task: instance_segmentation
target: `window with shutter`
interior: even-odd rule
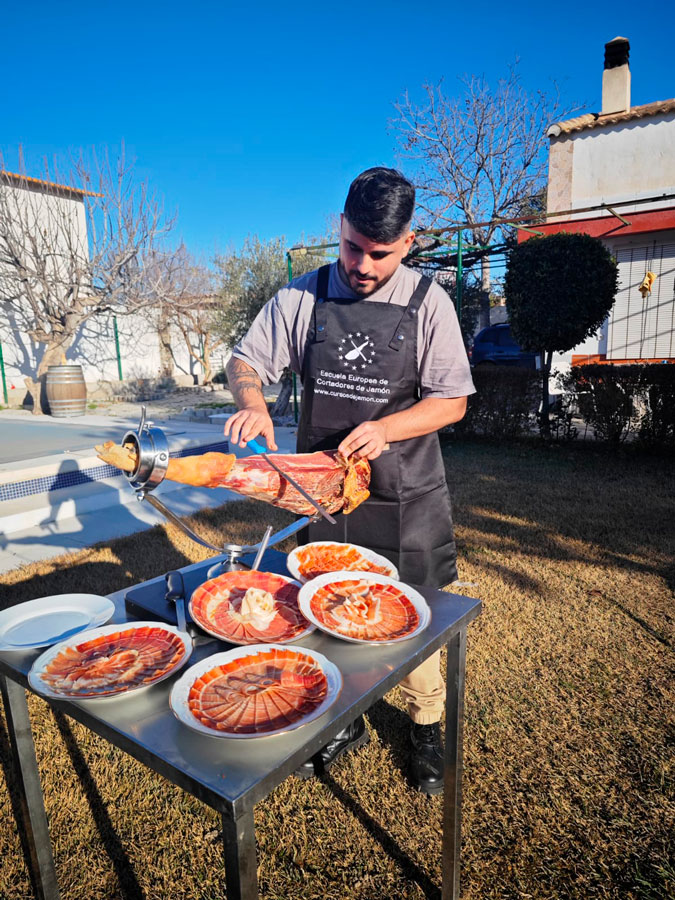
[[[666,358],[675,356],[675,243],[661,244],[654,242],[647,246],[627,248],[617,251],[616,255],[619,273],[619,287],[609,320],[607,358],[614,359]],[[657,275],[651,293],[642,298],[639,288],[648,270]]]

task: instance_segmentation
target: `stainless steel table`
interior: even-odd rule
[[[288,734],[265,739],[229,740],[196,733],[181,724],[170,711],[168,698],[173,679],[118,699],[79,701],[48,701],[50,705],[75,719],[219,812],[222,819],[227,900],[252,900],[258,896],[253,806],[358,715],[365,711],[433,652],[447,644],[447,677],[443,835],[443,900],[459,899],[462,750],[466,637],[468,624],[480,613],[481,601],[428,588],[419,588],[432,610],[431,624],[421,635],[396,645],[373,647],[344,642],[317,631],[295,644],[317,650],[338,665],[345,684],[335,704],[320,718]],[[27,674],[39,651],[0,653],[0,679],[18,788],[21,800],[24,835],[37,897],[54,900],[59,894],[26,700]],[[210,641],[197,645],[188,665],[225,647],[220,642]],[[127,620],[124,602],[125,590],[111,595],[116,607],[113,623]],[[200,563],[182,570],[188,580],[200,577],[207,564]],[[163,578],[145,584],[163,584]],[[391,778],[403,777],[394,769]]]

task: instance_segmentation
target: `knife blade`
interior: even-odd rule
[[[247,445],[256,453],[260,455],[284,478],[316,509],[318,513],[330,523],[335,525],[336,521],[300,484],[275,463],[262,445],[255,440],[248,440]]]

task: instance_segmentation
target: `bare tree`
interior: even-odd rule
[[[177,331],[182,338],[190,358],[202,367],[204,384],[211,383],[213,376],[211,360],[212,354],[226,343],[217,330],[217,320],[220,314],[221,300],[216,294],[215,275],[205,264],[197,260],[182,244],[175,253],[156,253],[146,267],[147,279],[156,301],[148,314],[159,337],[161,374],[170,377],[176,364],[172,343],[173,336]]]
[[[213,294],[190,298],[184,298],[182,302],[173,307],[173,319],[184,340],[190,356],[202,367],[204,385],[210,384],[213,379],[212,356],[216,351],[226,345],[224,339],[214,332],[214,323],[217,309],[220,303],[219,298]]]
[[[152,308],[150,317],[153,322],[159,341],[160,377],[167,378],[171,378],[174,373],[175,361],[172,340],[172,336],[171,319],[169,309],[169,305],[160,301],[157,306]]]
[[[64,178],[46,168],[42,180],[0,171],[0,304],[11,327],[28,336],[32,345],[24,380],[33,401],[33,413],[42,413],[41,384],[49,366],[61,363],[85,321],[103,312],[134,313],[154,302],[156,291],[145,267],[173,225],[146,184],[135,181],[132,165],[127,163],[122,152],[117,160],[82,157],[71,166]]]
[[[203,374],[203,384],[209,384],[213,381],[212,355],[226,343],[219,331],[217,325],[220,315],[222,302],[217,293],[215,273],[186,252],[182,255],[183,263],[180,269],[180,277],[176,281],[176,290],[169,308],[169,315],[172,323],[182,336],[190,357],[201,366]]]
[[[444,92],[442,83],[423,86],[425,102],[418,105],[406,94],[394,105],[398,115],[393,121],[401,158],[412,161],[418,196],[418,214],[422,228],[440,228],[462,224],[468,228],[473,246],[505,245],[506,236],[499,222],[525,214],[534,198],[545,189],[547,165],[546,127],[565,115],[555,88],[551,95],[539,90],[530,94],[523,87],[516,69],[511,68],[507,77],[499,81],[494,92],[483,77],[470,76],[462,80],[463,89],[460,95],[449,97]],[[475,258],[480,259],[482,296],[479,325],[489,325],[490,253],[478,253]]]

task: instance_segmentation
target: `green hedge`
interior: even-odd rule
[[[530,430],[539,402],[541,387],[540,372],[517,367],[482,365],[475,368],[472,374],[477,393],[468,397],[467,412],[464,418],[453,427],[456,434],[481,435],[490,437],[517,436]]]
[[[557,380],[563,392],[559,409],[551,418],[553,436],[559,439],[575,438],[579,416],[592,429],[598,439],[617,445],[629,438],[647,446],[660,447],[675,445],[675,364],[660,364],[615,366],[595,364],[575,367]],[[533,432],[541,393],[541,373],[521,368],[485,365],[476,367],[472,373],[477,393],[469,397],[466,416],[451,429],[457,435],[483,436],[491,438],[512,437]]]
[[[675,444],[675,364],[628,365],[620,366],[592,364],[572,368],[570,372],[558,379],[564,390],[576,404],[579,414],[595,432],[597,437],[612,443],[619,443],[631,436],[644,444],[659,446]]]

